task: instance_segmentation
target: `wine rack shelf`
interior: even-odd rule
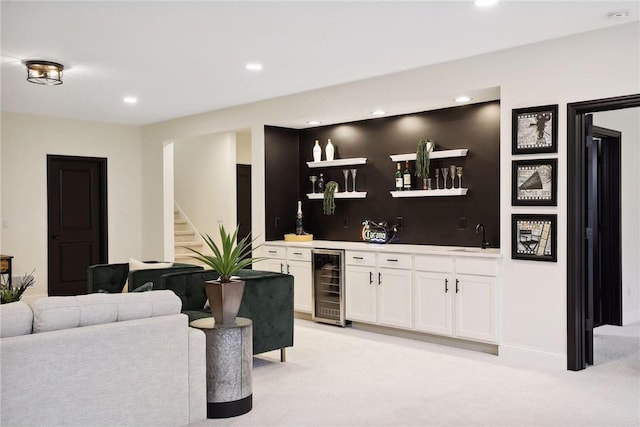
[[[336,192],[334,196],[335,199],[361,199],[366,198],[368,192]],[[307,193],[307,197],[311,200],[321,199],[325,198],[323,193]]]
[[[468,154],[468,149],[456,149],[452,150],[431,151],[429,158],[433,160],[434,159],[448,158],[459,157],[464,157]],[[410,161],[414,161],[416,158],[416,153],[408,153],[406,154],[394,154],[390,155],[391,160],[395,162]]]
[[[341,166],[362,165],[367,163],[367,158],[347,158],[343,159],[340,159],[328,161],[327,160],[323,161],[315,162],[306,162],[308,167],[311,168],[336,167]]]
[[[392,197],[397,198],[422,197],[452,196],[464,196],[467,194],[468,188],[453,188],[451,189],[422,190],[398,191],[390,191]]]

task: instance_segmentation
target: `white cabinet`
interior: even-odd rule
[[[455,331],[457,337],[492,342],[497,342],[496,290],[497,286],[495,277],[490,277],[461,274],[456,275],[458,290],[456,294],[456,314]]]
[[[404,254],[378,254],[377,261],[374,253],[346,251],[345,255],[346,263],[345,297],[346,301],[346,319],[379,324],[389,326],[408,328],[412,328],[412,293],[411,256]]]
[[[454,289],[450,287],[453,282],[451,273],[415,271],[415,297],[414,301],[415,313],[415,328],[421,331],[444,335],[453,335],[452,321],[453,305],[453,299]]]
[[[263,245],[263,253],[268,259],[261,261],[258,267],[264,270],[282,273],[290,274],[294,276],[294,310],[306,312],[310,313],[312,309],[312,275],[311,252],[310,248],[286,247]]]

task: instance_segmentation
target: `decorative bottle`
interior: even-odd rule
[[[320,193],[324,193],[325,187],[323,173],[320,173],[320,176],[318,180],[318,190]]]
[[[327,161],[331,161],[334,160],[334,147],[330,139],[329,138],[327,144],[325,148],[325,153],[326,159]]]
[[[404,186],[403,181],[403,176],[401,170],[401,164],[399,161],[397,164],[397,169],[395,173],[395,187],[396,191],[402,191]]]
[[[409,161],[405,161],[405,169],[403,173],[403,178],[404,190],[406,191],[411,190],[411,174],[409,168]]]
[[[319,145],[319,141],[317,140],[315,140],[315,144],[313,150],[313,156],[314,162],[320,162],[321,160],[322,149],[321,148]]]
[[[302,205],[301,201],[298,201],[298,208],[296,218],[296,225],[295,234],[298,235],[302,235],[304,234],[302,217],[303,219],[302,210]]]

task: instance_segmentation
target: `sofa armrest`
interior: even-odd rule
[[[207,415],[206,365],[206,337],[203,331],[193,328],[189,328],[188,342],[189,348],[189,423],[194,423],[194,422],[206,419]]]

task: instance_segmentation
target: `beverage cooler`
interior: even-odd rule
[[[313,249],[313,301],[312,320],[336,325],[345,326],[344,277],[344,251],[340,250],[318,249]]]

